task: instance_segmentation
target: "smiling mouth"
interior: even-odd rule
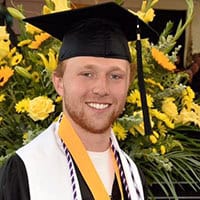
[[[104,103],[87,103],[88,106],[92,108],[99,109],[97,110],[102,110],[107,108],[111,105],[110,104]]]

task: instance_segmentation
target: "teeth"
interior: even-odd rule
[[[92,103],[87,104],[91,107],[95,108],[96,109],[101,109],[99,110],[107,108],[109,105],[110,104],[104,104]]]

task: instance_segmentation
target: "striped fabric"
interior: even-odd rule
[[[62,140],[61,141],[63,145],[64,153],[65,151],[67,161],[68,169],[70,173],[71,184],[73,196],[73,200],[78,200],[77,195],[77,190],[75,180],[75,170],[74,168],[72,159],[70,153],[66,147],[66,146]]]
[[[111,147],[115,157],[117,164],[119,169],[120,175],[121,180],[127,194],[128,198],[129,199],[130,199],[130,195],[128,186],[126,180],[122,165],[120,160],[119,155],[115,148],[113,144],[111,144]]]

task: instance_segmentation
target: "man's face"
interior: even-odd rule
[[[129,85],[130,69],[128,61],[122,59],[118,59],[97,57],[86,57],[82,56],[68,59],[69,60],[64,61],[65,67],[64,73],[62,78],[54,76],[53,79],[55,87],[59,95],[63,96],[63,110],[70,120],[73,123],[77,126],[92,133],[102,133],[110,128],[112,123],[119,115],[122,112],[125,102]]]

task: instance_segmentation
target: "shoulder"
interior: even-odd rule
[[[13,155],[13,156],[8,159],[8,160],[3,166],[0,170],[0,199],[3,200],[5,199],[12,200],[13,198],[14,195],[16,198],[15,200],[19,197],[20,200],[28,200],[29,198],[29,192],[27,175],[25,167],[23,162],[19,156],[17,155]]]
[[[31,157],[33,153],[40,152],[40,151],[42,152],[46,150],[49,145],[54,142],[56,127],[56,123],[52,123],[48,128],[41,133],[29,143],[17,150],[16,152],[22,159],[25,156]]]
[[[6,179],[14,175],[17,175],[17,176],[14,176],[15,179],[18,176],[18,174],[18,173],[23,174],[25,171],[25,167],[23,162],[19,156],[15,154],[16,155],[11,156],[7,161],[2,167],[0,170],[0,179],[1,181],[4,180],[6,181]]]

